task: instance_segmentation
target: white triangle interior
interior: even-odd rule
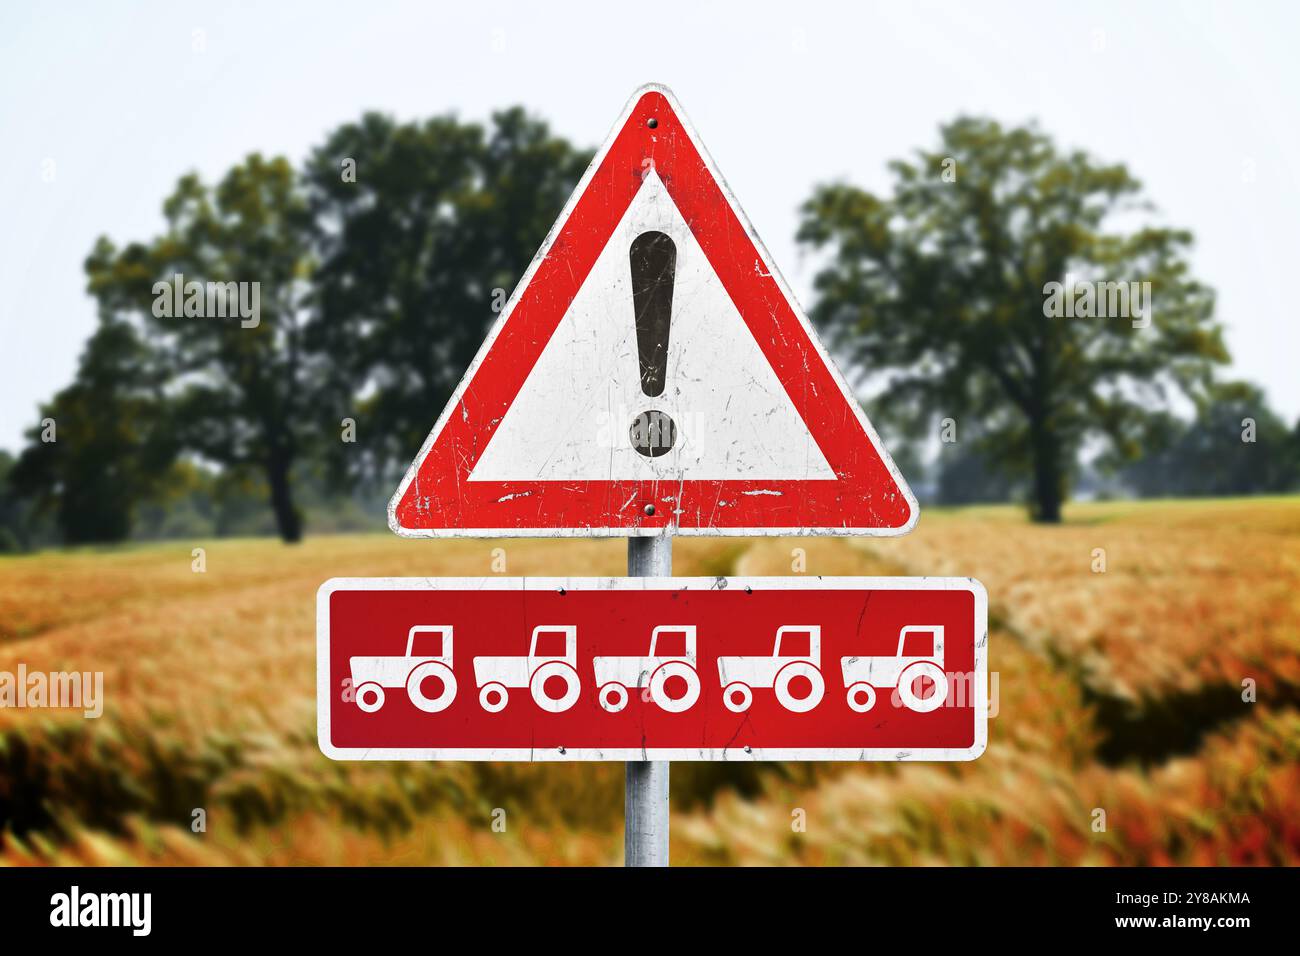
[[[650,171],[468,478],[472,481],[551,480],[722,480],[831,479],[835,476],[656,172]],[[631,241],[647,230],[663,231],[675,241],[677,252],[665,390],[660,397],[649,399],[641,391],[629,258]],[[635,418],[650,409],[668,412],[678,428],[673,448],[658,458],[647,458],[633,449],[629,432]]]

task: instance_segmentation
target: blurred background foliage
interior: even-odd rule
[[[0,455],[0,550],[190,535],[277,534],[288,543],[301,539],[305,523],[318,532],[381,527],[385,503],[592,156],[516,106],[477,124],[448,115],[407,123],[373,112],[328,133],[301,166],[254,152],[213,185],[187,174],[163,202],[165,230],[151,239],[96,242],[84,265],[101,323],[84,348],[75,379],[38,410],[57,425],[57,442],[35,425],[18,456]],[[1060,148],[1039,128],[965,116],[941,127],[936,145],[893,164],[893,193],[878,197],[844,181],[817,187],[805,205],[799,237],[816,263],[814,319],[840,363],[860,384],[864,401],[922,502],[1022,502],[1036,520],[1054,524],[1069,497],[1274,494],[1300,488],[1300,423],[1285,423],[1251,384],[1220,379],[1228,359],[1211,291],[1190,273],[1188,232],[1149,224],[1141,184],[1121,165]],[[1147,329],[1122,319],[1045,318],[1044,285],[1070,277],[1088,281],[1150,281],[1154,317]],[[262,289],[260,323],[157,316],[153,286],[179,273],[189,282],[258,281]]]

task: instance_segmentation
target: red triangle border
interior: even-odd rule
[[[638,90],[582,179],[389,504],[389,525],[396,534],[409,537],[582,536],[834,534],[901,535],[914,527],[919,511],[914,497],[789,292],[668,89],[654,84]],[[469,481],[470,473],[636,193],[651,163],[837,477],[819,480],[634,481]]]

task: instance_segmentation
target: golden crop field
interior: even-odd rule
[[[1075,505],[1063,527],[1030,526],[1015,508],[928,510],[915,533],[899,540],[685,539],[674,544],[677,574],[788,574],[797,547],[810,574],[939,574],[977,576],[989,589],[995,715],[986,754],[973,764],[679,764],[672,767],[674,864],[1295,864],[1300,862],[1300,498]],[[622,574],[624,541],[410,542],[378,535],[312,538],[293,548],[272,540],[214,540],[0,558],[0,669],[104,671],[105,704],[99,720],[72,711],[0,709],[0,864],[618,864],[622,855],[622,764],[334,763],[319,754],[315,738],[315,590],[330,576],[489,574],[493,548],[505,548],[508,574]],[[206,573],[191,571],[193,547],[206,549]],[[505,832],[492,828],[495,809],[505,809]]]

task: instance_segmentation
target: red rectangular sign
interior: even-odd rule
[[[490,578],[332,579],[318,593],[318,727],[321,750],[334,759],[509,760],[970,760],[983,753],[987,736],[987,599],[982,584],[966,578]]]

